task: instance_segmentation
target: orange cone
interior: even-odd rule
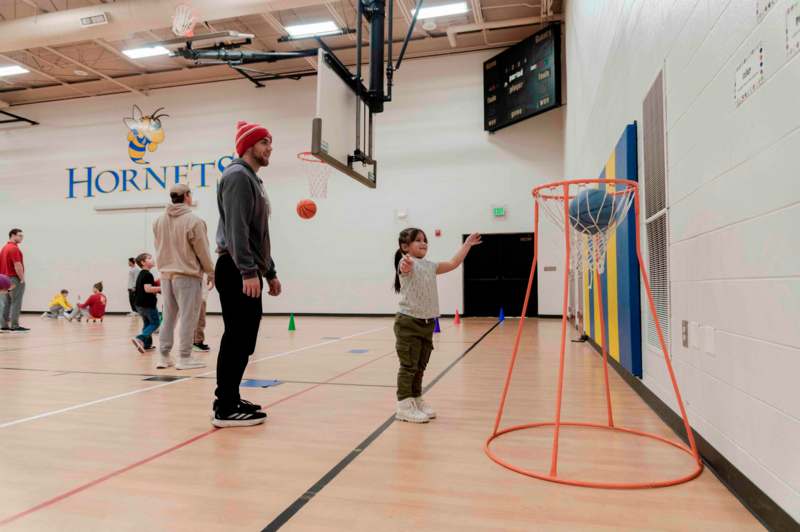
[[[458,326],[461,322],[459,314],[458,309],[456,309],[454,321],[453,323]]]

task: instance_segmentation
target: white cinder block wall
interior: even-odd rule
[[[136,103],[147,113],[164,106],[166,141],[147,157],[154,167],[215,160],[233,152],[234,126],[238,119],[260,121],[270,128],[276,141],[271,166],[261,172],[275,209],[271,222],[273,250],[285,294],[266,300],[266,312],[391,313],[396,309],[396,295],[391,291],[393,255],[398,231],[410,224],[424,228],[431,239],[430,259],[449,259],[468,232],[500,233],[533,231],[532,186],[563,177],[563,107],[490,135],[482,130],[482,62],[499,51],[485,52],[407,61],[395,78],[394,100],[377,119],[376,148],[379,165],[378,189],[372,191],[339,174],[330,179],[328,199],[319,201],[319,211],[315,219],[302,222],[295,213],[295,204],[309,193],[295,154],[308,149],[315,102],[316,78],[272,82],[258,91],[246,80],[152,91],[148,98],[121,95],[17,107],[16,111],[41,123],[40,127],[0,131],[0,229],[4,234],[13,226],[26,231],[24,248],[29,277],[24,310],[44,309],[50,297],[62,287],[86,297],[93,282],[103,280],[114,312],[127,309],[126,257],[153,248],[151,226],[158,211],[99,214],[94,206],[166,199],[164,190],[122,192],[68,200],[67,168],[93,166],[95,170],[135,168],[127,156],[126,130],[122,120]],[[544,273],[544,265],[559,264],[560,248],[544,227],[541,235],[542,249],[555,242],[539,266],[539,312],[561,314],[560,269]],[[439,278],[441,312],[463,310],[462,269]],[[214,186],[218,174],[208,168],[210,187],[196,191],[197,213],[207,221],[212,242],[218,219]],[[506,219],[493,219],[492,205],[506,205]],[[397,209],[408,210],[407,221],[394,218]],[[209,310],[218,311],[218,297],[210,296]],[[199,168],[191,174],[195,185],[199,180]],[[433,237],[436,227],[444,231],[441,238]]]
[[[672,348],[673,360],[694,427],[721,453],[795,518],[800,521],[800,359],[800,185],[797,155],[800,151],[800,58],[788,54],[786,29],[800,13],[798,1],[648,0],[629,2],[619,0],[572,0],[567,5],[568,99],[564,172],[569,176],[596,176],[627,122],[642,120],[642,101],[660,69],[664,69],[666,101]],[[763,49],[765,83],[740,106],[734,100],[734,83],[739,65],[756,45]],[[675,409],[661,354],[644,345],[644,383]],[[682,348],[680,337],[682,319],[692,323],[696,348]],[[756,8],[774,4],[760,22]],[[701,330],[709,332],[706,342],[699,338]],[[640,173],[643,168],[640,131]]]

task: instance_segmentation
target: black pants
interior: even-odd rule
[[[129,294],[129,303],[132,311],[134,312],[138,312],[134,302],[135,298],[135,290],[129,290],[131,289],[128,290]]]
[[[224,324],[224,332],[221,340],[217,363],[217,387],[215,393],[218,400],[218,409],[225,411],[233,410],[240,400],[239,389],[250,355],[254,352],[262,313],[262,303],[261,292],[257,298],[248,297],[242,292],[243,284],[241,275],[232,258],[224,253],[217,261],[215,271],[216,289],[219,294]],[[259,278],[260,283],[263,288],[263,280]]]

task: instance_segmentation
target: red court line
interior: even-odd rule
[[[41,510],[113,478],[157,459],[179,449],[189,445],[214,433],[220,429],[212,428],[173,446],[138,461],[74,488],[25,510],[0,520],[0,527]],[[378,357],[361,364],[319,383],[308,387],[268,404],[263,408],[269,408],[311,391],[319,387],[375,362],[396,352],[393,350]]]

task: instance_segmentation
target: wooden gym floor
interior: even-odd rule
[[[214,430],[209,421],[216,350],[200,356],[210,362],[207,368],[188,371],[153,370],[153,355],[139,355],[128,340],[140,326],[137,318],[109,317],[104,324],[69,323],[24,316],[30,334],[0,334],[0,528],[11,530],[273,530],[452,531],[479,530],[754,530],[763,528],[708,470],[693,482],[670,488],[630,491],[577,488],[531,479],[501,468],[484,455],[482,447],[493,423],[517,322],[471,319],[457,326],[444,319],[424,384],[434,383],[426,396],[440,417],[425,426],[391,421],[397,364],[391,318],[297,318],[298,331],[288,333],[286,317],[264,318],[257,348],[245,375],[247,379],[279,379],[283,384],[267,388],[243,388],[243,397],[263,404],[271,417],[259,427]],[[560,473],[592,480],[636,480],[670,478],[691,471],[689,456],[659,443],[600,431],[562,428]],[[503,426],[552,419],[560,326],[558,320],[529,320]],[[605,421],[600,358],[586,344],[569,344],[563,419]],[[667,427],[612,370],[610,376],[616,423],[674,437]],[[496,450],[515,464],[547,470],[551,428],[511,434],[496,442]],[[222,330],[221,317],[211,316],[206,342],[217,348]],[[179,375],[180,381],[147,381],[151,375]]]

